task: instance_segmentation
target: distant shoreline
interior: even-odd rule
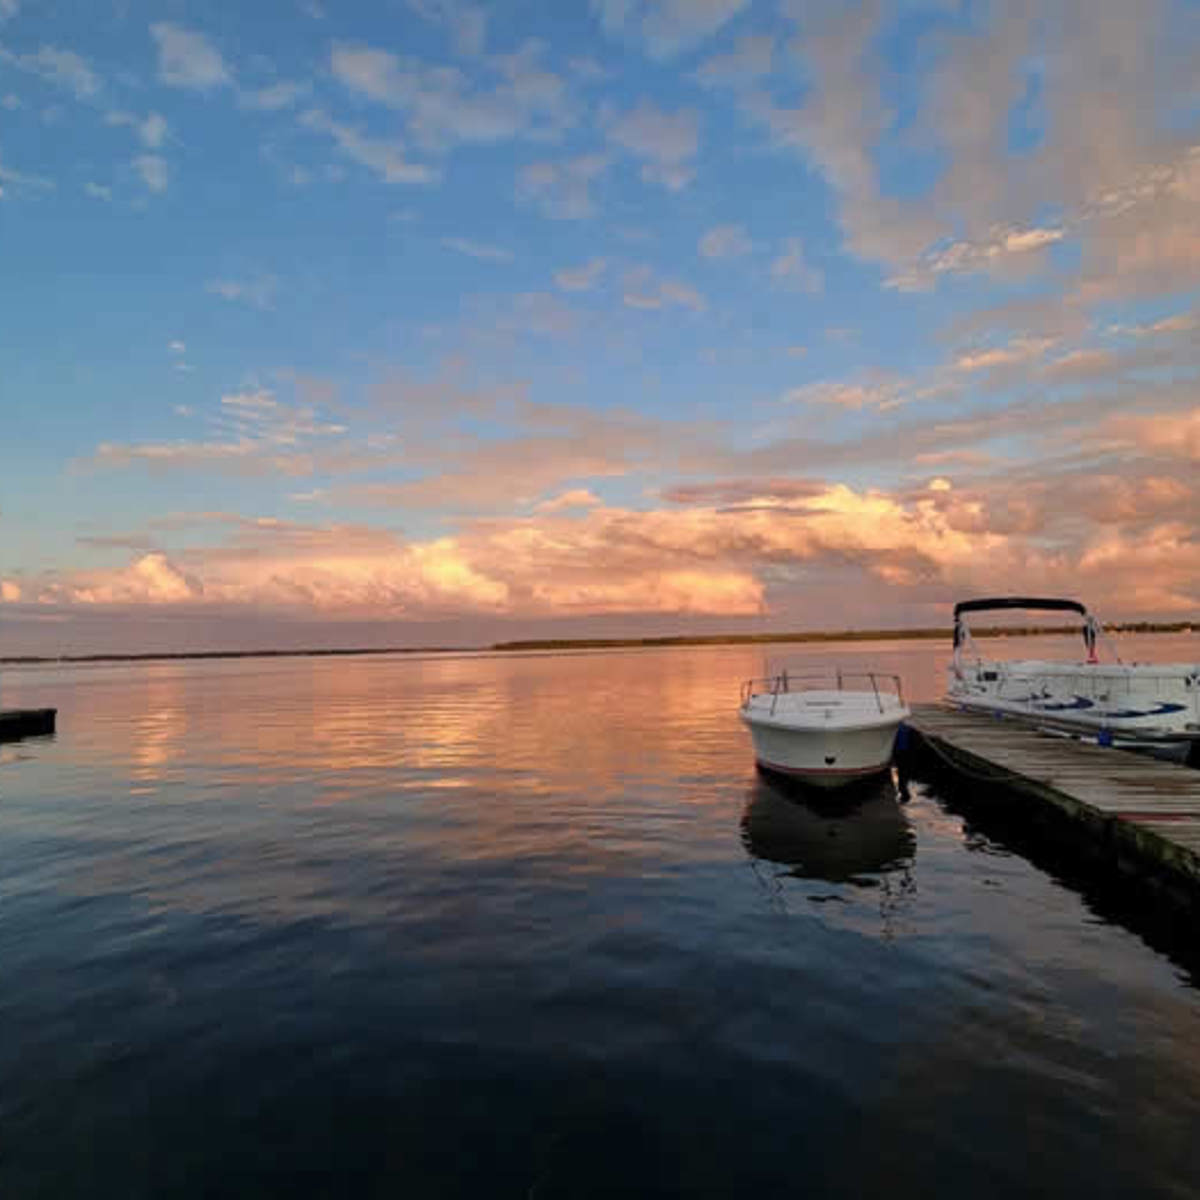
[[[693,635],[670,635],[636,638],[521,639],[480,646],[355,648],[277,650],[231,650],[137,653],[116,653],[0,656],[0,665],[30,665],[64,663],[132,662],[261,658],[338,657],[377,655],[426,655],[678,647],[699,646],[891,641],[900,640],[950,640],[953,631],[949,627],[876,630],[816,631],[777,633]],[[1067,626],[991,626],[971,630],[974,638],[1048,636],[1074,632]],[[1200,622],[1174,622],[1133,622],[1106,626],[1111,633],[1190,633]]]

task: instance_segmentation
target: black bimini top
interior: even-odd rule
[[[1002,597],[998,598],[979,599],[960,602],[955,606],[954,615],[956,622],[963,613],[978,611],[1006,609],[1025,609],[1075,612],[1086,617],[1088,613],[1084,605],[1074,600],[1055,598]]]

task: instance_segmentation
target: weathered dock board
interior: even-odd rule
[[[950,769],[972,783],[1002,788],[1052,807],[1079,827],[1079,837],[1089,839],[1123,871],[1170,876],[1161,880],[1171,892],[1188,891],[1190,903],[1200,902],[1200,770],[1138,754],[1045,734],[1013,721],[938,705],[916,705],[907,724],[910,732]]]
[[[31,736],[51,734],[55,732],[57,710],[53,708],[31,709],[0,710],[0,742],[9,741]]]

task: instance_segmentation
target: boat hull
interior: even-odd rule
[[[838,787],[887,770],[891,764],[897,730],[901,719],[859,729],[790,728],[758,721],[754,717],[743,714],[743,720],[750,732],[757,764],[762,769],[801,780],[814,786],[827,788]]]
[[[952,675],[946,699],[960,707],[1019,720],[1052,730],[1095,738],[1105,742],[1184,747],[1191,743],[1200,743],[1200,666],[1101,666],[1086,664],[1060,664],[1034,661],[994,662],[984,661]]]

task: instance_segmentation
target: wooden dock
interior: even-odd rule
[[[53,734],[55,730],[57,709],[52,708],[30,709],[0,710],[0,742],[16,740],[26,737]]]
[[[1062,816],[1076,839],[1089,843],[1087,857],[1100,856],[1126,874],[1139,875],[1192,906],[1200,905],[1200,770],[1135,753],[1045,734],[1016,722],[939,705],[916,705],[907,724],[910,744],[905,754],[935,768],[942,767],[993,799],[1002,792]]]

